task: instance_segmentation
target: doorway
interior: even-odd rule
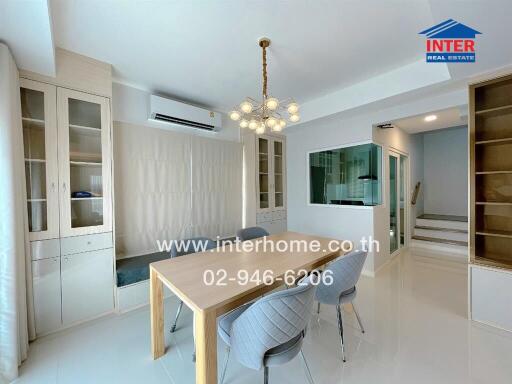
[[[407,188],[408,170],[408,157],[397,152],[389,151],[389,186],[388,203],[390,215],[389,222],[390,250],[390,254],[394,254],[406,245],[408,237],[408,205],[407,200],[408,192]]]

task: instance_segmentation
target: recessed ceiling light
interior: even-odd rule
[[[424,121],[428,122],[435,121],[437,119],[437,115],[427,115],[424,119]]]

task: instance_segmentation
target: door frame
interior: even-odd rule
[[[388,163],[386,180],[390,189],[391,187],[389,169],[389,157],[392,156],[397,159],[397,182],[398,188],[397,199],[398,217],[397,221],[398,233],[398,248],[393,252],[389,251],[392,257],[398,254],[409,246],[411,237],[410,230],[410,192],[409,194],[410,187],[409,183],[410,177],[410,159],[408,154],[394,148],[389,148],[387,161]],[[401,206],[400,201],[400,189],[402,181],[404,184],[404,199],[403,204],[404,212],[403,217],[404,239],[403,245],[401,247],[401,238],[400,231],[402,223],[400,215],[400,210]],[[400,172],[400,162],[401,158],[404,158],[404,164],[403,181]],[[390,198],[391,194],[389,189],[386,199],[386,203],[390,210],[391,209]],[[388,223],[388,234],[390,227],[390,223]]]

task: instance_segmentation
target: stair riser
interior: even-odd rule
[[[435,243],[413,239],[411,242],[411,246],[414,247],[432,250],[436,251],[454,253],[466,256],[468,255],[468,247],[466,247],[455,245]]]
[[[424,226],[444,228],[453,229],[468,230],[468,223],[466,222],[451,221],[439,220],[433,220],[416,218],[416,225],[419,226]]]
[[[461,241],[468,241],[468,233],[459,233],[447,231],[437,230],[431,230],[414,228],[414,234],[419,236],[430,237],[441,239]]]

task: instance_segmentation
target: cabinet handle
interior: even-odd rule
[[[63,183],[63,190],[66,191],[66,183]]]
[[[56,188],[55,182],[52,182],[51,185],[51,189],[54,193],[55,192],[55,188]]]

